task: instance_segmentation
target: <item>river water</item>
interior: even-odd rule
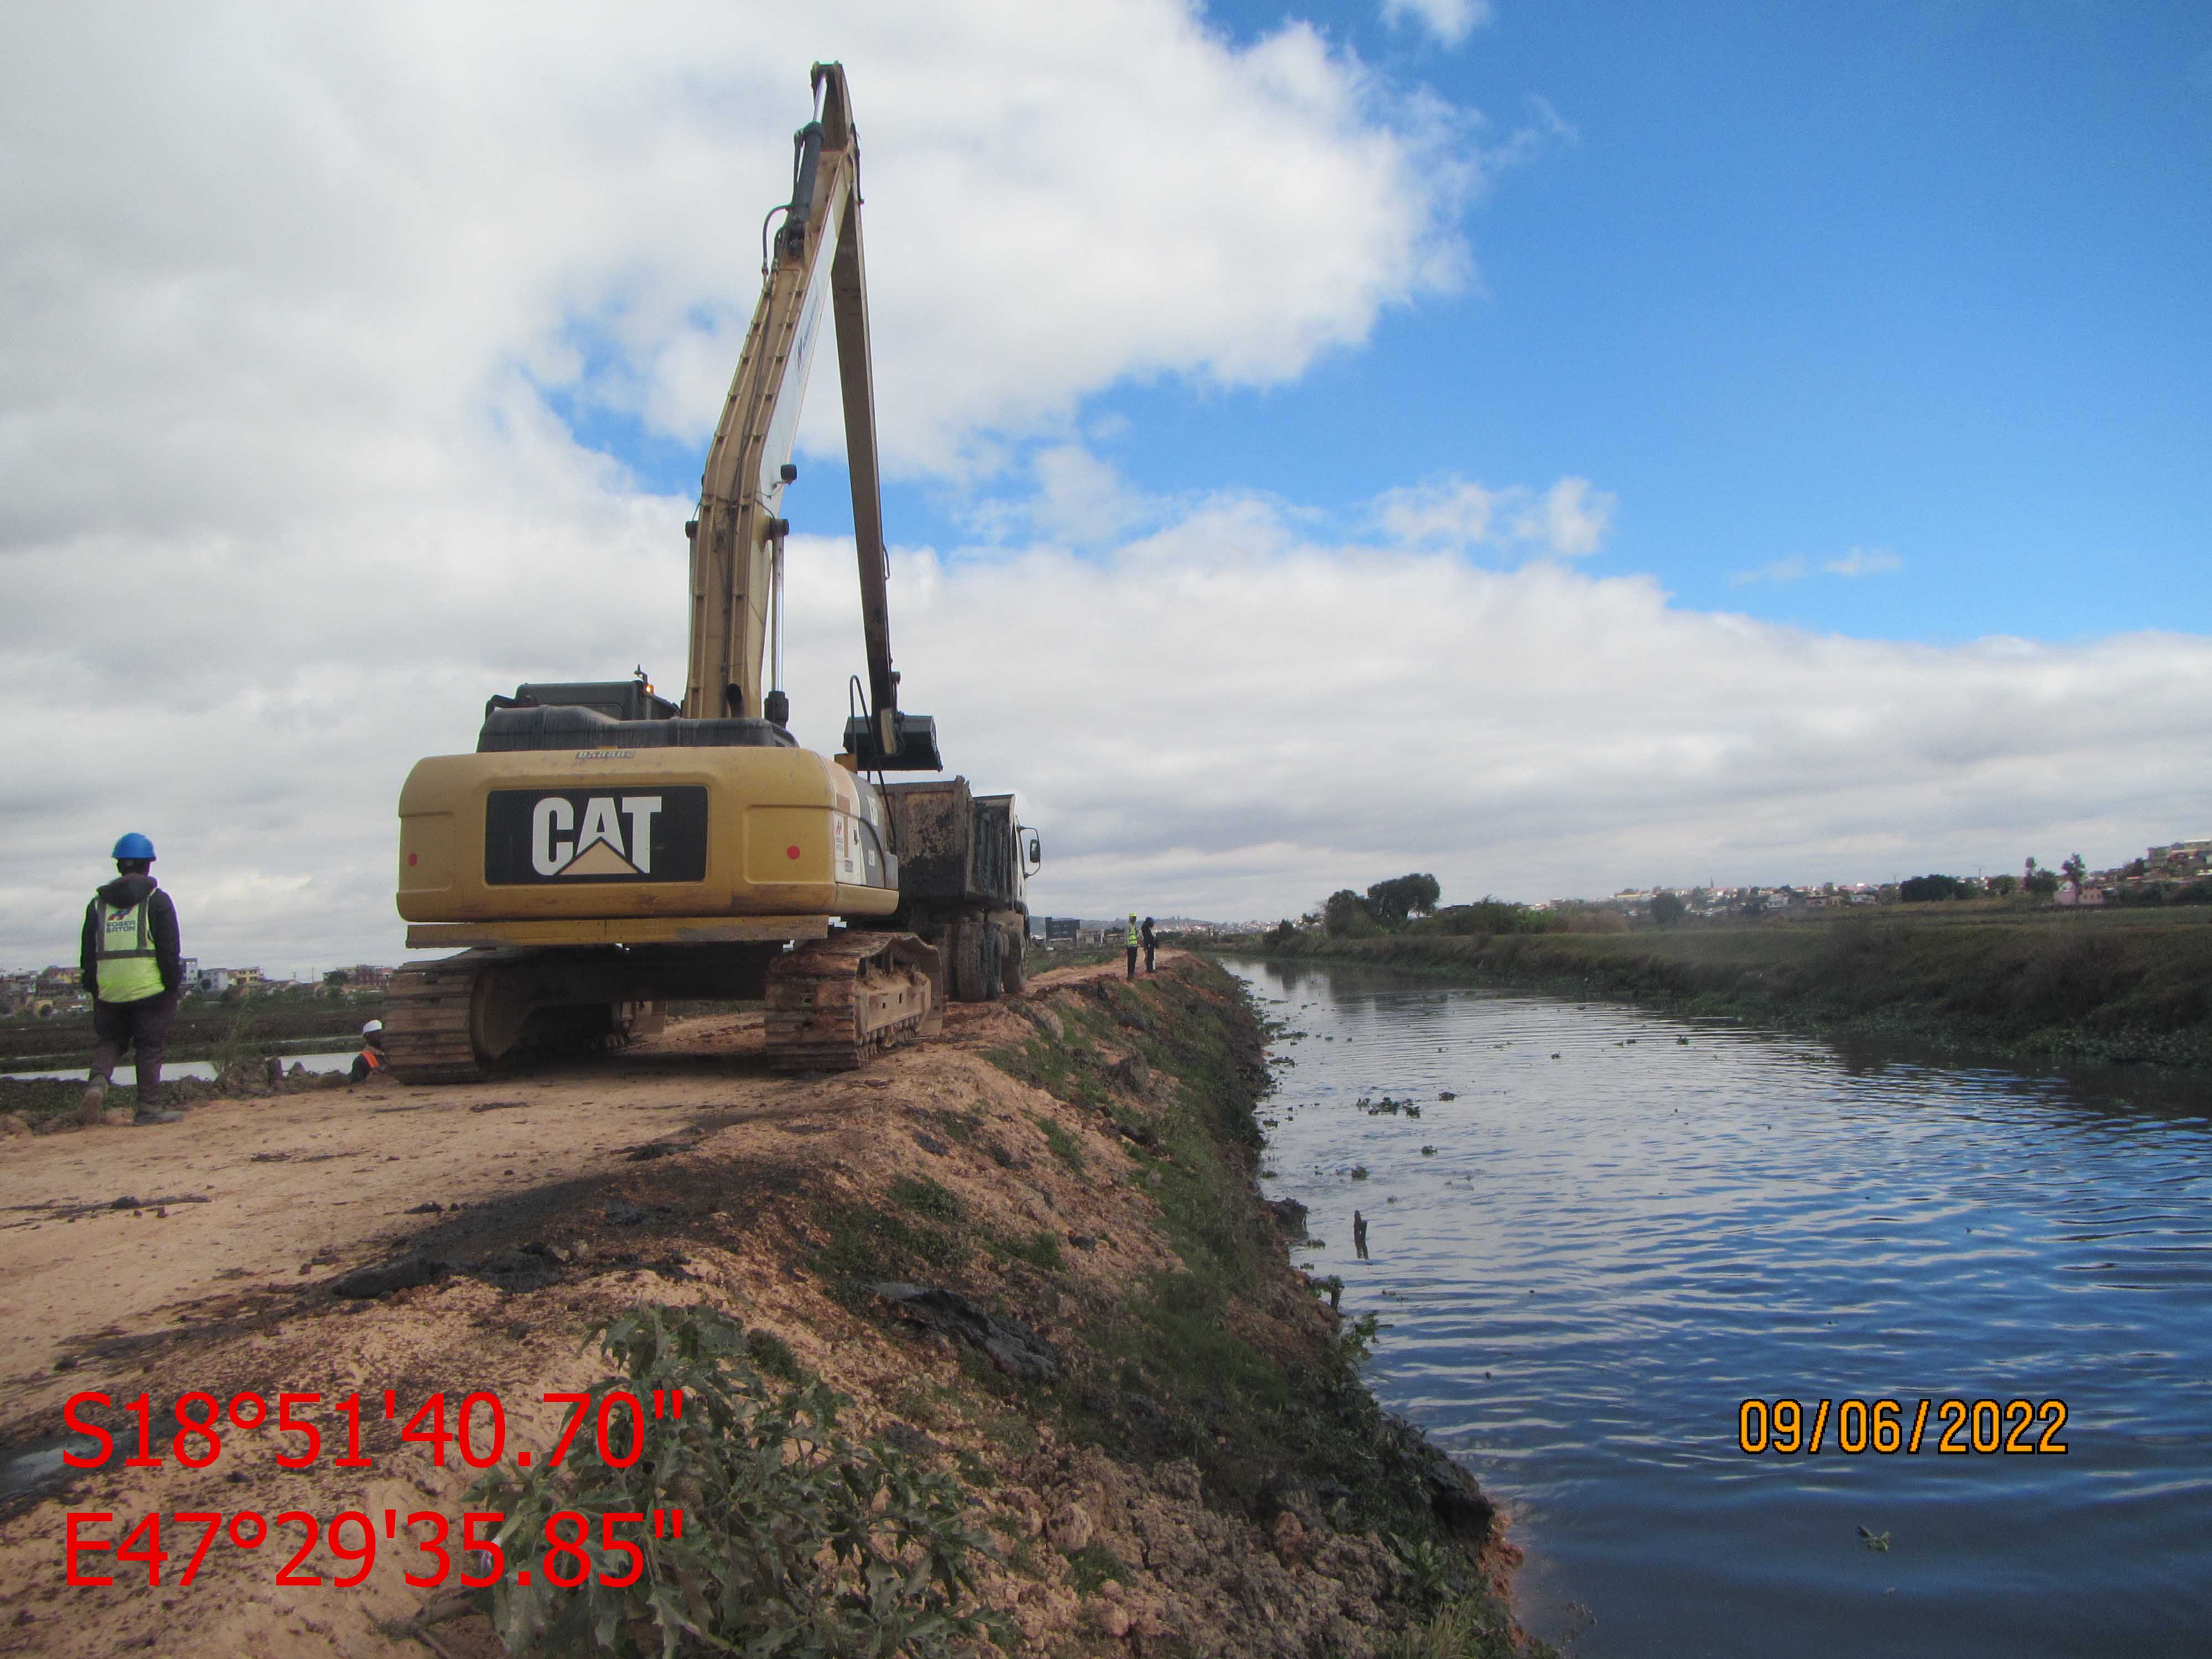
[[[1345,1309],[1384,1322],[1370,1375],[1377,1395],[1465,1462],[1513,1516],[1522,1622],[1577,1656],[2212,1654],[2212,1115],[2203,1090],[2130,1078],[2123,1095],[2089,1081],[1942,1066],[1595,1005],[1454,988],[1373,969],[1231,961],[1267,1012],[1305,1036],[1279,1037],[1267,1191],[1310,1206],[1310,1271],[1343,1276]],[[1907,1437],[1923,1398],[1934,1401],[1918,1451],[1844,1453],[1833,1408],[1818,1455],[1739,1449],[1741,1402],[1802,1400],[1808,1438],[1821,1400],[1899,1401]],[[2063,1431],[1983,1413],[1938,1452],[1946,1400],[2063,1401]],[[2025,1443],[2063,1443],[2066,1453],[1976,1453],[1975,1427]],[[1419,1118],[1361,1108],[1387,1097],[1419,1104]],[[1364,1214],[1370,1260],[1354,1258],[1353,1210]]]
[[[347,1071],[360,1051],[357,1046],[340,1051],[279,1055],[287,1068],[297,1062],[311,1072]],[[166,1060],[161,1072],[165,1081],[187,1078],[211,1080],[216,1073],[211,1060]],[[81,1079],[86,1076],[86,1065],[82,1062],[70,1068],[9,1072],[0,1080]],[[117,1066],[111,1080],[118,1086],[136,1086],[136,1066],[127,1060]]]

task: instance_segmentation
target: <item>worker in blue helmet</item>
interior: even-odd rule
[[[134,1054],[137,1079],[137,1124],[177,1123],[183,1115],[162,1107],[161,1063],[167,1036],[182,994],[183,965],[178,923],[173,902],[149,872],[155,852],[149,838],[135,832],[123,836],[113,847],[118,877],[98,889],[87,910],[81,938],[81,983],[94,1000],[94,1052],[79,1119],[88,1127],[104,1122],[104,1100],[113,1069],[127,1049]]]

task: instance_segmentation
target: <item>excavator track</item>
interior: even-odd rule
[[[477,987],[486,973],[507,953],[478,949],[440,961],[401,969],[390,976],[383,1012],[385,1046],[390,1070],[400,1080],[412,1084],[476,1081],[484,1074],[471,1033]]]
[[[767,1056],[771,1067],[783,1071],[855,1069],[890,1047],[933,1034],[942,1023],[939,957],[935,948],[913,934],[854,931],[798,946],[775,959],[768,975]]]

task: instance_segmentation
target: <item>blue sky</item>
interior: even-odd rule
[[[1267,491],[1359,533],[1364,502],[1393,486],[1454,475],[1498,486],[1577,474],[1618,498],[1611,536],[1587,570],[1652,573],[1681,604],[1875,638],[1948,642],[1999,634],[2062,641],[2147,626],[2203,626],[2212,483],[2212,9],[1948,3],[1839,9],[1698,3],[1661,7],[1499,0],[1488,21],[1449,46],[1410,17],[1389,24],[1371,8],[1212,7],[1209,24],[1243,43],[1305,16],[1407,97],[1425,88],[1487,118],[1472,142],[1496,145],[1553,112],[1565,128],[1500,172],[1462,220],[1479,274],[1459,290],[1385,310],[1365,344],[1331,351],[1295,382],[1256,391],[1205,387],[1181,376],[1114,386],[1084,404],[1094,448],[1143,492]],[[952,550],[975,536],[966,513],[1000,481],[893,484],[886,504],[896,540]],[[602,420],[581,430],[661,488],[696,486],[694,448]],[[836,466],[816,458],[793,508],[801,525],[830,532],[848,525]],[[1872,574],[1831,574],[1857,550]]]

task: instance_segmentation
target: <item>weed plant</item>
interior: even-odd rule
[[[1379,1659],[1535,1659],[1553,1650],[1539,1642],[1523,1649],[1514,1643],[1510,1621],[1501,1607],[1484,1596],[1461,1596],[1448,1601],[1425,1620],[1384,1643],[1378,1650]]]
[[[564,1589],[535,1570],[528,1584],[504,1571],[487,1594],[490,1619],[507,1652],[520,1656],[620,1656],[713,1651],[817,1659],[899,1655],[930,1659],[963,1650],[991,1626],[975,1603],[969,1558],[983,1541],[967,1524],[971,1501],[956,1478],[924,1470],[881,1442],[852,1443],[836,1426],[840,1398],[817,1378],[778,1389],[764,1379],[742,1325],[708,1310],[645,1306],[599,1328],[603,1354],[619,1371],[591,1388],[591,1408],[616,1389],[650,1402],[655,1391],[684,1390],[684,1414],[644,1415],[634,1440],[616,1431],[604,1456],[591,1431],[580,1434],[562,1467],[498,1470],[471,1488],[466,1504],[506,1513],[495,1541],[508,1559],[538,1563],[551,1537],[574,1538],[574,1522],[553,1522],[559,1511],[580,1512],[594,1529],[580,1548],[589,1568],[580,1584]],[[656,1535],[641,1517],[671,1506],[683,1509],[683,1535]],[[595,1519],[618,1512],[641,1516],[627,1538]],[[563,1577],[579,1570],[571,1555],[560,1559]]]

